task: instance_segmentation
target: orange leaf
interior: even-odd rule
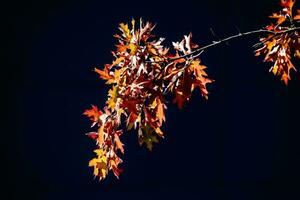
[[[286,19],[284,15],[280,14],[278,15],[277,13],[273,13],[270,17],[269,15],[269,18],[276,19],[277,19],[277,25],[279,25],[286,21]]]
[[[92,108],[90,109],[85,110],[83,114],[90,118],[91,121],[96,122],[100,119],[99,118],[102,114],[103,113],[99,110],[98,110],[97,106],[92,105]]]
[[[125,45],[114,45],[117,47],[117,51],[120,52],[126,52],[126,51],[128,47]]]
[[[124,144],[121,142],[119,137],[118,134],[114,134],[114,140],[116,144],[117,149],[119,149],[124,155],[124,147],[123,149]]]
[[[293,6],[295,2],[295,0],[281,0],[280,5],[285,8],[287,8],[291,11]]]
[[[183,63],[187,60],[184,58],[179,58],[181,59],[177,59],[174,61],[174,65],[178,63]]]
[[[98,130],[98,142],[99,146],[103,146],[102,145],[104,142],[104,125],[101,125],[99,129]]]
[[[296,17],[295,15],[293,19],[296,20],[300,20],[300,10],[297,10],[297,14]]]
[[[107,67],[105,67],[104,70],[99,70],[101,69],[94,68],[94,71],[99,74],[100,78],[104,80],[109,80],[114,78],[113,76],[109,74],[109,69],[108,71]]]
[[[156,98],[157,106],[157,112],[156,114],[160,124],[162,124],[163,121],[165,121],[164,106],[164,105],[159,98]]]
[[[161,137],[163,137],[163,133],[159,127],[158,126],[155,130],[156,133]]]
[[[290,79],[288,75],[284,73],[281,78],[281,80],[286,84],[284,85],[288,85],[288,83],[289,79]]]

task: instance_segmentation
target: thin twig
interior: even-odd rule
[[[255,34],[262,33],[267,33],[272,34],[275,36],[291,32],[295,31],[300,30],[300,27],[297,27],[293,28],[282,31],[277,32],[269,30],[261,29],[258,30],[241,33],[222,39],[218,41],[214,41],[214,42],[208,45],[198,48],[191,52],[191,53],[176,57],[170,59],[170,61],[179,59],[188,57],[194,54],[202,51],[214,46],[227,42],[233,39],[239,38]]]
[[[161,69],[161,71],[155,76],[153,80],[156,81],[157,81],[159,77],[167,67],[173,64],[174,64],[175,61],[182,58],[193,59],[201,55],[204,51],[205,50],[214,46],[216,46],[234,39],[243,37],[255,34],[263,33],[267,34],[271,34],[274,36],[267,38],[268,39],[261,42],[264,43],[269,40],[277,36],[295,31],[300,30],[300,27],[295,27],[293,28],[288,29],[281,31],[274,31],[262,29],[246,32],[242,33],[240,32],[239,34],[235,35],[222,39],[221,39],[218,41],[213,41],[212,43],[202,47],[198,48],[191,52],[187,54],[176,57],[171,58],[167,60],[168,64],[166,66],[162,66]],[[167,86],[167,88],[165,88],[164,93],[165,93],[170,86]],[[158,62],[153,62],[156,63],[160,63]]]

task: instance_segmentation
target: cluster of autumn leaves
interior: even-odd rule
[[[295,28],[300,19],[300,10],[297,10],[297,13],[294,17],[293,12],[293,7],[296,0],[281,0],[280,4],[282,8],[279,13],[274,13],[269,17],[275,20],[275,23],[268,26],[265,29],[271,32],[265,38],[261,38],[261,43],[262,47],[256,50],[256,56],[261,55],[265,56],[264,61],[273,63],[273,65],[270,69],[270,72],[277,76],[280,76],[282,81],[287,85],[289,80],[291,79],[290,74],[291,69],[296,70],[291,60],[292,57],[300,58],[300,42],[299,33],[296,31],[288,31],[292,29],[290,28]]]
[[[149,22],[145,23],[132,20],[130,24],[121,23],[119,27],[120,33],[113,36],[119,41],[116,45],[116,50],[112,52],[114,59],[112,63],[104,65],[103,69],[94,68],[101,79],[105,80],[107,84],[111,85],[105,107],[101,110],[94,106],[83,113],[92,120],[92,127],[97,130],[86,134],[95,141],[98,147],[94,150],[96,157],[89,161],[89,166],[94,168],[94,175],[100,179],[104,179],[111,170],[117,178],[119,177],[121,170],[119,165],[123,162],[119,156],[119,152],[124,153],[124,145],[120,139],[123,133],[121,126],[125,124],[128,130],[132,129],[136,129],[138,134],[138,140],[140,145],[145,144],[148,149],[152,151],[153,143],[157,143],[159,138],[163,138],[164,134],[161,128],[165,120],[165,112],[167,108],[166,94],[173,94],[173,102],[177,104],[179,108],[182,108],[185,102],[189,100],[193,91],[198,87],[203,97],[208,98],[208,92],[205,85],[214,81],[207,76],[205,71],[206,67],[202,63],[198,56],[202,53],[197,45],[191,41],[192,35],[186,35],[181,42],[173,42],[173,47],[171,50],[163,46],[164,38],[157,38],[152,32],[155,26]],[[257,55],[264,55],[267,62],[275,62],[271,70],[275,75],[280,75],[282,80],[286,83],[290,78],[290,69],[295,69],[291,61],[291,51],[295,52],[294,56],[300,57],[298,33],[295,31],[282,34],[276,34],[283,30],[287,30],[293,26],[294,21],[300,19],[300,15],[292,16],[292,7],[295,1],[281,0],[282,9],[280,13],[273,14],[270,18],[275,18],[277,21],[275,25],[271,25],[265,28],[271,32],[266,38],[262,38],[260,43],[263,47],[255,51]]]
[[[204,70],[206,67],[201,64],[199,59],[191,57],[171,60],[174,58],[188,54],[198,46],[191,42],[191,35],[187,36],[179,43],[174,43],[174,47],[176,54],[170,54],[169,49],[162,46],[163,38],[156,38],[152,33],[154,26],[148,22],[145,25],[141,20],[137,29],[135,20],[132,20],[131,25],[121,23],[119,27],[121,33],[114,36],[118,41],[116,47],[116,51],[112,53],[115,59],[111,64],[106,64],[103,69],[94,69],[101,79],[105,80],[107,84],[111,85],[106,103],[106,107],[101,112],[95,105],[83,113],[90,118],[97,131],[86,134],[96,141],[98,147],[95,151],[97,157],[92,159],[89,164],[94,170],[94,175],[101,179],[105,178],[109,170],[112,170],[114,174],[118,177],[120,172],[119,165],[122,161],[117,154],[117,151],[124,153],[123,143],[119,140],[123,132],[119,127],[124,121],[128,130],[132,129],[136,129],[138,133],[138,138],[140,145],[145,144],[148,149],[152,151],[153,143],[158,143],[158,138],[162,138],[164,135],[161,127],[165,119],[166,102],[165,97],[166,93],[171,92],[175,94],[174,102],[181,108],[185,101],[189,100],[191,93],[195,88],[199,87],[203,95],[207,97],[206,83],[211,83]]]

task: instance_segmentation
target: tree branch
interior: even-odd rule
[[[276,36],[300,30],[300,27],[292,27],[294,28],[289,28],[282,31],[274,31],[263,29],[256,30],[242,33],[225,38],[218,41],[213,41],[213,43],[207,45],[196,49],[190,53],[180,56],[168,59],[167,64],[167,65],[162,67],[160,72],[154,77],[154,81],[157,81],[160,75],[163,73],[164,69],[171,65],[177,60],[182,58],[186,58],[193,59],[199,56],[207,49],[227,42],[231,40],[251,35],[262,33],[268,34],[272,34],[273,36],[261,42],[254,45],[253,47],[258,46],[261,44],[263,44]],[[164,94],[169,87],[170,86],[167,86],[168,87],[164,90]],[[165,62],[163,61],[158,61],[161,62]],[[155,62],[153,63],[158,63],[156,62]]]
[[[234,39],[243,37],[255,34],[262,33],[267,33],[272,34],[275,36],[276,36],[299,30],[300,30],[300,27],[295,27],[283,31],[279,31],[277,32],[269,30],[262,29],[246,32],[235,35],[222,39],[218,40],[220,41],[215,41],[212,43],[205,46],[199,48],[195,50],[188,54],[183,55],[178,57],[171,58],[170,61],[174,61],[175,60],[192,56],[197,53],[205,50],[209,48],[229,41]]]

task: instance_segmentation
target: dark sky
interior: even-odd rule
[[[257,42],[257,38],[251,36],[242,40],[236,40],[205,52],[200,59],[208,66],[207,72],[216,82],[208,86],[210,96],[208,101],[203,100],[197,91],[186,105],[183,111],[179,111],[174,104],[168,104],[167,121],[163,128],[167,137],[150,152],[138,145],[136,132],[128,132],[122,136],[125,146],[124,164],[121,165],[125,170],[118,181],[111,173],[103,183],[93,179],[92,171],[87,165],[93,154],[94,143],[83,134],[89,130],[90,123],[81,113],[92,104],[103,106],[108,88],[92,71],[93,67],[112,62],[110,51],[114,48],[115,39],[111,36],[117,31],[118,23],[141,17],[156,23],[155,34],[167,38],[165,44],[170,46],[172,41],[180,41],[183,35],[193,31],[193,41],[203,46],[215,39],[210,32],[211,27],[220,38],[238,33],[236,26],[243,32],[263,27],[269,22],[267,16],[278,8],[276,0],[230,1],[199,1],[193,0],[177,1],[99,1],[95,0],[75,1],[36,1],[20,1],[16,0],[2,7],[6,34],[1,45],[6,48],[4,55],[7,65],[1,69],[2,78],[5,82],[4,115],[1,144],[4,149],[1,164],[4,169],[2,178],[6,199],[39,199],[43,200],[64,199],[211,199],[300,199],[299,183],[300,173],[300,132],[298,127],[299,121],[300,101],[299,88],[300,82],[299,73],[294,73],[288,88],[268,71],[269,65],[262,62],[262,58],[254,57],[251,46]]]

